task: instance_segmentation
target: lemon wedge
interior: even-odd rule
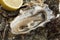
[[[23,4],[23,0],[0,0],[0,2],[3,8],[7,10],[12,11],[19,9],[22,5]]]

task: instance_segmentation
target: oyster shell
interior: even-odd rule
[[[44,4],[43,7],[38,5],[34,5],[31,7],[25,10],[23,9],[20,10],[21,15],[19,15],[10,23],[11,31],[13,34],[23,34],[31,32],[30,31],[42,26],[43,27],[45,23],[49,22],[50,20],[51,19],[55,17],[53,14],[53,11],[49,9],[48,5]]]

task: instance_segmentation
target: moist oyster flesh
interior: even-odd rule
[[[45,5],[42,7],[38,5],[33,6],[31,9],[29,9],[24,11],[25,10],[20,10],[23,12],[20,13],[22,14],[18,16],[11,22],[10,26],[11,28],[11,32],[14,34],[24,34],[30,32],[30,31],[35,29],[39,27],[44,25],[45,23],[50,21],[50,19],[54,18],[54,15],[52,14],[53,12],[49,9],[47,5]],[[34,25],[33,26],[31,25],[33,22]],[[20,28],[23,27],[22,29]],[[42,17],[42,15],[43,15],[43,16]],[[26,27],[25,28],[25,26],[26,26]]]

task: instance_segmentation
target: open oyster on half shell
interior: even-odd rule
[[[22,8],[20,11],[21,14],[19,15],[10,23],[11,31],[13,34],[24,34],[29,32],[39,27],[43,27],[45,23],[49,22],[49,21],[56,16],[53,15],[53,11],[49,9],[48,5],[46,4],[45,4],[42,6],[34,4],[35,5],[30,6],[32,7],[28,6],[26,7],[28,8]]]

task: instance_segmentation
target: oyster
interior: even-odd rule
[[[31,32],[30,31],[35,29],[39,27],[43,27],[45,23],[49,22],[49,21],[56,16],[53,15],[53,11],[49,9],[48,5],[46,4],[42,5],[44,6],[36,5],[35,4],[31,7],[29,7],[26,9],[24,8],[20,10],[20,13],[22,14],[19,15],[10,23],[11,31],[13,34],[23,34]]]

